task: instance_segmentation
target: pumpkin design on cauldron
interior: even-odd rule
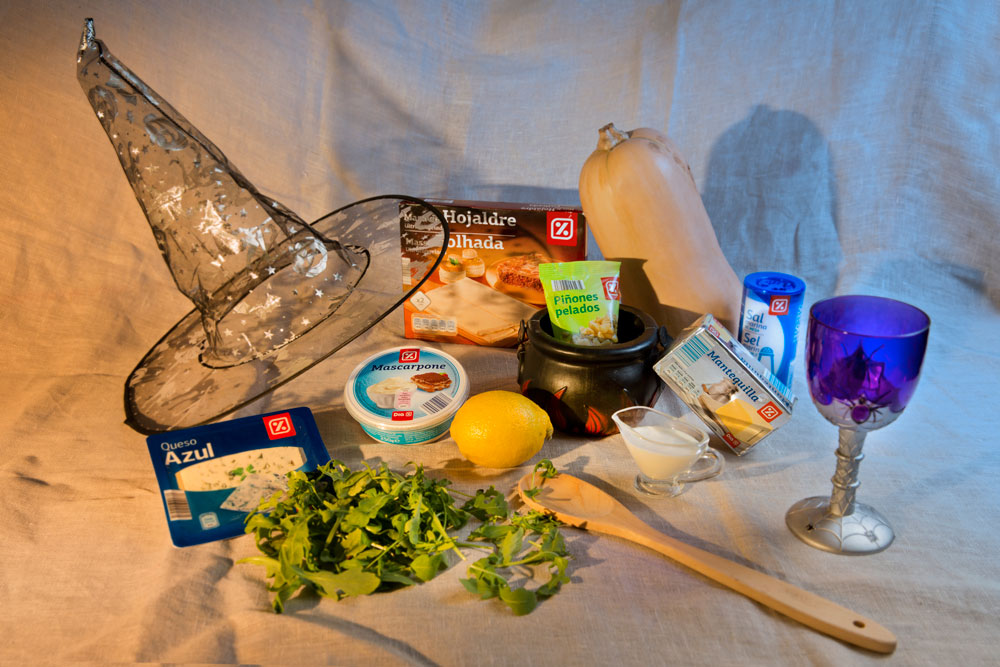
[[[518,380],[521,393],[543,408],[549,415],[555,429],[568,434],[599,437],[617,433],[617,428],[610,416],[619,409],[639,405],[654,405],[662,384],[651,368],[669,340],[664,330],[643,312],[622,305],[619,316],[619,344],[596,347],[579,347],[557,341],[552,335],[547,312],[543,310],[535,314],[527,324],[523,324],[517,354],[519,362]]]

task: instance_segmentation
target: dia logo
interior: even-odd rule
[[[616,276],[612,277],[602,277],[601,279],[605,294],[605,298],[609,300],[620,301],[621,299],[619,291],[619,278]]]
[[[401,349],[399,353],[399,363],[414,363],[418,361],[420,352],[419,348],[409,348],[405,349]]]
[[[768,402],[757,411],[761,418],[770,423],[783,414],[781,410],[772,402]]]
[[[271,416],[263,419],[268,436],[270,440],[293,436],[296,432],[289,413],[285,413]]]
[[[783,315],[788,313],[789,305],[789,297],[785,296],[772,296],[770,301],[769,312],[770,315]]]
[[[548,244],[552,245],[571,246],[577,246],[576,238],[577,218],[578,214],[575,212],[558,212],[550,211],[546,213],[546,235]]]

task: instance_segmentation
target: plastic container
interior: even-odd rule
[[[148,436],[147,444],[160,490],[171,538],[176,546],[183,547],[244,535],[247,514],[255,510],[262,500],[287,489],[287,473],[293,470],[311,471],[331,460],[310,410],[304,406],[284,411],[252,416]]]
[[[738,339],[762,365],[788,387],[792,387],[793,364],[797,348],[798,332],[806,285],[802,279],[788,274],[772,271],[763,271],[745,276]]]
[[[345,385],[344,396],[346,409],[368,435],[377,441],[391,444],[414,445],[429,443],[441,438],[448,430],[454,415],[469,395],[469,382],[465,370],[457,360],[443,351],[417,346],[408,346],[383,350],[367,358],[354,369]]]

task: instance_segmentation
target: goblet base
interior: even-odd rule
[[[810,546],[833,553],[848,555],[865,555],[881,552],[891,544],[894,538],[894,532],[886,519],[875,509],[862,503],[855,502],[853,513],[839,517],[831,513],[829,497],[810,497],[802,500],[793,505],[786,514],[786,524],[793,534]]]

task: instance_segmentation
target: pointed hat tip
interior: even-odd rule
[[[93,19],[91,18],[85,18],[81,37],[80,50],[84,50],[95,41],[96,36]]]

